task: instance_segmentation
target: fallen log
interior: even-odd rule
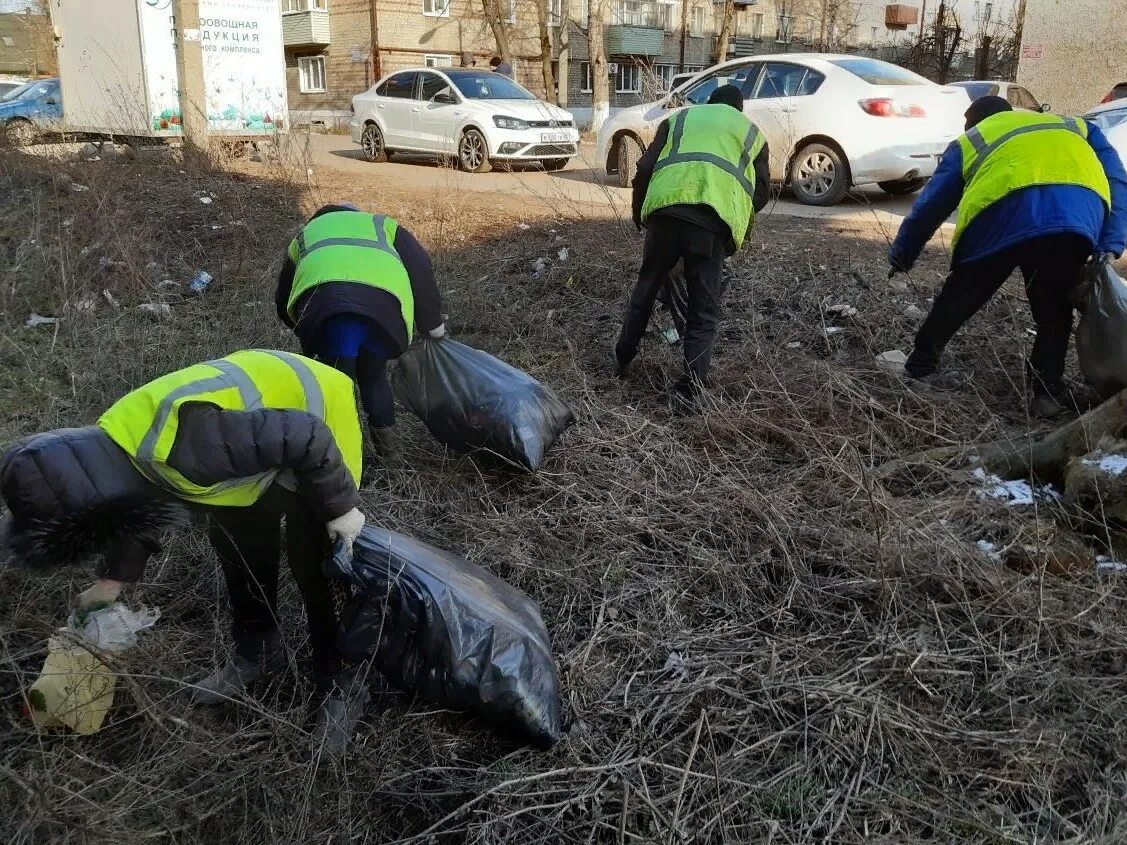
[[[1127,439],[1127,390],[1123,390],[1073,421],[1039,438],[997,441],[931,449],[885,463],[877,469],[877,477],[883,480],[915,464],[963,462],[976,458],[977,463],[1006,480],[1032,477],[1057,486],[1063,486],[1070,459],[1091,453],[1102,438]]]

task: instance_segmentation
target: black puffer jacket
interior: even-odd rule
[[[145,480],[126,455],[99,427],[60,430],[32,436],[10,447],[0,462],[0,490],[12,514],[4,537],[17,562],[36,569],[74,563],[105,553],[106,561],[98,570],[101,575],[124,581],[137,581],[149,556],[160,548],[154,539],[164,528],[184,519],[187,504]],[[319,521],[327,522],[359,506],[358,491],[328,425],[312,414],[295,410],[224,411],[212,405],[185,403],[180,408],[177,435],[167,464],[201,487],[276,471],[278,484],[292,488]]]

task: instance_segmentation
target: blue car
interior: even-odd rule
[[[57,78],[32,81],[10,92],[0,100],[0,127],[6,140],[13,145],[25,145],[32,142],[41,135],[57,129],[63,117],[60,83]]]

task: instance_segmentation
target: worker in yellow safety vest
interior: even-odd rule
[[[290,567],[304,600],[313,655],[314,678],[325,697],[318,711],[318,746],[334,755],[343,752],[369,696],[363,680],[353,668],[343,665],[336,644],[341,596],[321,571],[335,541],[350,548],[364,525],[357,488],[361,470],[361,435],[352,382],[338,371],[302,356],[273,350],[247,350],[173,372],[131,391],[110,407],[93,426],[44,432],[15,443],[0,458],[0,490],[11,514],[3,536],[15,562],[37,571],[96,558],[96,583],[77,597],[78,608],[87,609],[115,601],[124,584],[138,582],[165,529],[183,522],[189,508],[207,513],[210,539],[225,576],[233,618],[234,654],[218,671],[189,688],[195,703],[212,704],[230,700],[282,664],[277,598],[282,517]]]
[[[393,392],[387,377],[387,362],[400,356],[412,341],[416,328],[437,340],[445,336],[440,297],[428,253],[405,227],[387,215],[364,213],[348,203],[322,206],[289,244],[275,290],[278,317],[298,335],[305,353],[349,375],[357,383],[376,452],[385,459],[397,452]]]
[[[680,110],[659,125],[654,140],[639,161],[633,185],[633,214],[636,227],[645,227],[646,239],[639,279],[632,294],[614,352],[616,371],[621,376],[636,355],[656,301],[678,261],[683,261],[687,293],[683,347],[686,371],[672,391],[678,409],[693,410],[701,388],[707,381],[725,285],[723,270],[725,259],[739,249],[753,224],[755,214],[767,203],[769,184],[769,152],[764,136],[743,113],[744,93],[734,85],[722,85],[714,90],[706,103]]]
[[[966,133],[948,146],[931,181],[914,205],[889,250],[890,274],[910,271],[930,237],[953,212],[958,212],[951,244],[951,270],[918,332],[904,371],[911,386],[950,390],[961,381],[957,374],[939,371],[940,355],[955,333],[983,307],[1016,269],[1021,269],[1037,333],[1027,367],[1031,414],[1037,418],[1059,415],[1073,400],[1062,379],[1073,318],[1069,295],[1091,256],[1121,255],[1127,245],[1127,174],[1118,155],[1095,123],[1082,119],[1030,112],[1016,112],[1004,98],[989,96],[976,100],[966,112]]]

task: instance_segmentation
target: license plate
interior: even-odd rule
[[[568,142],[570,139],[568,133],[541,133],[541,143],[561,143]]]

